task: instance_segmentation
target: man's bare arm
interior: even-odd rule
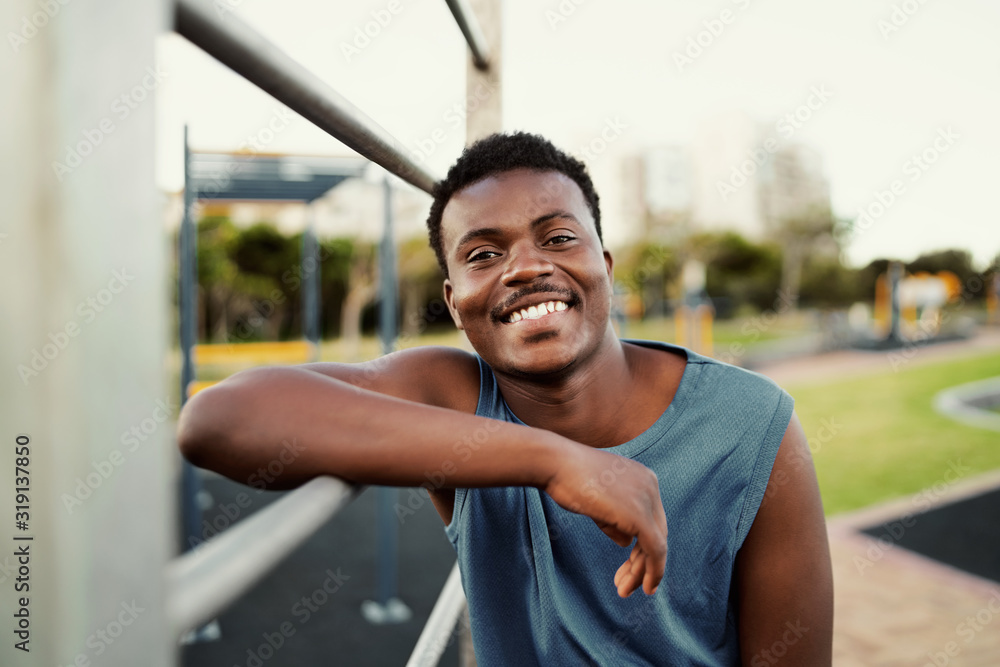
[[[791,665],[831,665],[833,608],[832,572],[826,528],[818,486],[806,438],[797,417],[793,415],[778,452],[764,499],[745,542],[737,556],[736,574],[739,597],[739,628],[742,664],[748,667],[772,664],[777,657]]]
[[[182,452],[193,464],[214,470],[243,484],[261,468],[280,458],[284,442],[295,442],[298,454],[269,488],[291,488],[319,475],[333,475],[353,483],[407,486],[421,486],[430,476],[444,487],[531,486],[542,489],[564,508],[590,516],[612,540],[625,547],[637,538],[628,575],[619,585],[620,594],[630,594],[641,585],[650,594],[662,579],[666,548],[666,524],[655,474],[638,463],[572,441],[549,431],[484,418],[451,408],[453,387],[469,380],[449,365],[455,360],[446,352],[425,351],[398,354],[380,365],[264,368],[246,371],[194,396],[181,413],[178,438]],[[609,468],[620,469],[625,462],[624,483],[612,485],[600,495],[588,490],[587,483]],[[413,355],[423,355],[422,364],[412,365]],[[471,393],[478,396],[478,376]]]

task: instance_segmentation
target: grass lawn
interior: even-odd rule
[[[807,333],[816,327],[808,313],[795,312],[783,314],[775,319],[771,316],[759,316],[739,317],[726,320],[716,320],[713,324],[713,340],[716,347],[733,343],[740,343],[750,348],[756,343],[797,336]],[[629,321],[626,326],[625,336],[630,338],[659,340],[667,342],[675,342],[675,324],[672,316],[638,321]]]
[[[827,515],[863,507],[887,499],[916,494],[955,477],[953,472],[944,477],[953,465],[967,475],[1000,468],[1000,433],[963,425],[933,411],[932,400],[938,391],[955,385],[1000,375],[1000,351],[977,357],[937,363],[819,385],[785,387],[796,400],[796,407],[812,449]]]

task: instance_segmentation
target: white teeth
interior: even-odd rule
[[[508,316],[508,322],[515,323],[524,320],[531,320],[538,319],[545,316],[550,313],[568,310],[567,304],[563,302],[550,301],[513,312]]]

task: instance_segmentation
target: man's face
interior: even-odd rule
[[[592,215],[580,189],[572,179],[558,172],[520,169],[494,175],[456,192],[444,209],[442,219],[442,243],[450,275],[444,284],[445,298],[454,319],[479,354],[497,371],[520,376],[554,375],[568,370],[595,352],[611,333],[609,314],[612,294],[612,258],[599,241]]]

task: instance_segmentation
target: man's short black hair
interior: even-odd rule
[[[461,156],[450,169],[446,177],[434,185],[433,200],[427,221],[430,244],[445,275],[448,271],[441,238],[441,227],[443,210],[453,195],[464,188],[492,175],[517,169],[529,169],[560,172],[574,181],[580,188],[593,216],[598,237],[603,243],[600,219],[599,198],[584,164],[556,147],[549,141],[540,135],[523,132],[516,132],[511,134],[499,133],[490,135],[465,148]]]

